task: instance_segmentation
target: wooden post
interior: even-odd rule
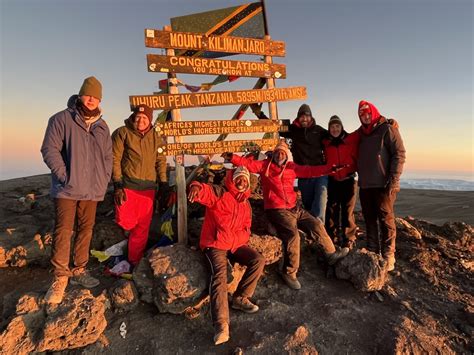
[[[269,111],[269,115],[270,119],[274,120],[278,119],[277,103],[275,102],[270,102],[268,103]],[[266,81],[266,88],[271,89],[275,88],[275,79],[273,78],[267,78]],[[267,55],[265,56],[264,57],[264,62],[270,64],[272,64],[272,57],[268,55]],[[264,39],[266,40],[270,40],[272,38],[268,35],[265,35]],[[277,133],[276,134],[275,132],[274,137],[276,137]]]
[[[187,234],[187,209],[186,186],[184,159],[184,155],[175,156],[175,168],[177,192],[177,210],[178,242],[186,245],[188,241]],[[171,79],[177,78],[175,73],[168,73],[168,85],[170,94],[178,94],[178,87]],[[172,121],[181,121],[181,114],[179,109],[173,109],[171,112]],[[166,49],[166,53],[169,57],[174,55],[174,49]],[[182,143],[182,137],[175,137],[175,143]],[[164,26],[164,31],[171,31],[171,26]]]

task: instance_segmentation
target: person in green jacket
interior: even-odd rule
[[[124,230],[129,231],[128,252],[128,260],[132,265],[136,265],[142,257],[146,247],[153,211],[153,205],[156,191],[158,186],[162,189],[167,187],[166,156],[160,156],[157,151],[164,143],[161,137],[152,126],[152,109],[147,106],[142,105],[135,108],[129,118],[124,121],[125,125],[114,131],[112,135],[113,149],[113,168],[112,177],[114,184],[114,196],[116,208],[116,221]]]

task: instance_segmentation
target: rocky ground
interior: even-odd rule
[[[0,353],[53,352],[90,354],[107,353],[285,353],[470,353],[474,352],[473,226],[460,222],[438,225],[408,217],[398,220],[397,262],[395,271],[387,275],[382,262],[362,249],[364,245],[363,229],[355,252],[334,268],[324,265],[310,246],[304,244],[300,271],[301,291],[294,291],[285,286],[276,272],[281,250],[277,240],[268,235],[262,211],[262,200],[253,199],[254,219],[252,243],[263,252],[268,264],[254,297],[261,310],[252,315],[231,311],[231,340],[216,348],[212,343],[213,332],[206,295],[205,268],[201,268],[199,251],[179,246],[156,249],[135,270],[132,281],[105,276],[102,265],[95,260],[90,261],[91,272],[101,280],[101,285],[90,292],[70,284],[64,302],[57,307],[46,306],[42,299],[52,278],[48,266],[53,220],[53,206],[48,196],[49,181],[47,176],[39,176],[2,184],[0,191],[0,315]],[[102,250],[123,239],[123,233],[114,224],[112,198],[109,194],[98,210],[93,249]],[[199,209],[190,208],[190,241],[195,244],[199,228]],[[230,291],[244,270],[237,266],[233,272],[234,281],[230,280]],[[152,234],[150,244],[155,244],[157,236]],[[357,225],[364,227],[359,213]]]

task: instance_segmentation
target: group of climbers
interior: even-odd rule
[[[194,182],[189,185],[188,200],[207,207],[199,244],[209,263],[210,275],[211,314],[215,329],[214,343],[220,344],[229,340],[229,306],[227,296],[227,264],[230,260],[246,266],[246,271],[232,298],[231,307],[248,313],[258,312],[259,307],[251,300],[266,261],[257,251],[248,246],[251,222],[250,189],[250,173],[260,174],[265,214],[283,243],[284,257],[280,272],[283,280],[291,289],[301,289],[297,274],[300,264],[300,228],[321,252],[329,266],[345,257],[354,246],[357,228],[353,213],[356,200],[356,172],[358,176],[361,204],[366,225],[367,245],[369,250],[382,255],[387,262],[389,271],[394,269],[396,235],[393,207],[405,158],[405,152],[397,124],[383,117],[371,103],[361,100],[358,113],[361,124],[359,129],[348,135],[338,115],[330,118],[327,130],[317,125],[309,106],[302,105],[288,132],[282,133],[283,137],[291,139],[291,148],[282,140],[264,161],[225,152],[222,156],[238,168],[227,171],[224,187]],[[67,108],[50,118],[41,149],[44,161],[51,170],[52,180],[51,194],[55,203],[56,223],[53,240],[52,261],[55,276],[45,298],[47,303],[60,303],[69,281],[91,289],[100,283],[86,271],[96,211],[97,202],[103,200],[110,177],[114,183],[115,219],[128,234],[128,260],[133,267],[142,258],[146,247],[157,189],[167,189],[166,159],[156,151],[164,142],[152,125],[152,109],[140,105],[111,136],[101,113],[102,87],[96,77],[85,78],[78,95],[71,96]],[[302,197],[302,206],[298,201],[294,186],[296,178]],[[69,267],[71,242],[74,231],[73,266]],[[260,110],[258,118],[267,118]]]

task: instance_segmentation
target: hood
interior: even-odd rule
[[[359,104],[359,111],[361,107],[361,106],[368,105],[371,115],[371,125],[372,125],[378,121],[381,115],[380,114],[378,110],[372,103],[362,100]]]
[[[68,99],[67,104],[67,108],[75,110],[76,108],[76,102],[79,96],[76,94],[74,94]]]
[[[234,169],[229,169],[226,174],[225,183],[226,188],[229,193],[231,193],[234,198],[239,202],[243,202],[250,197],[251,191],[250,192],[250,187],[244,192],[239,192],[236,187],[233,181],[233,179]]]
[[[358,112],[362,106],[367,105],[369,106],[369,110],[371,114],[371,123],[368,125],[364,125],[361,121],[362,127],[362,131],[366,134],[370,134],[372,131],[374,127],[380,119],[381,116],[377,108],[371,103],[363,100],[359,102],[359,107]]]
[[[312,117],[312,112],[309,105],[305,104],[302,104],[298,110],[296,118],[293,122],[293,124],[299,128],[301,128],[301,126],[299,122],[299,117],[304,113],[308,113],[311,115],[312,121],[310,127],[316,124],[316,122],[313,116]]]

